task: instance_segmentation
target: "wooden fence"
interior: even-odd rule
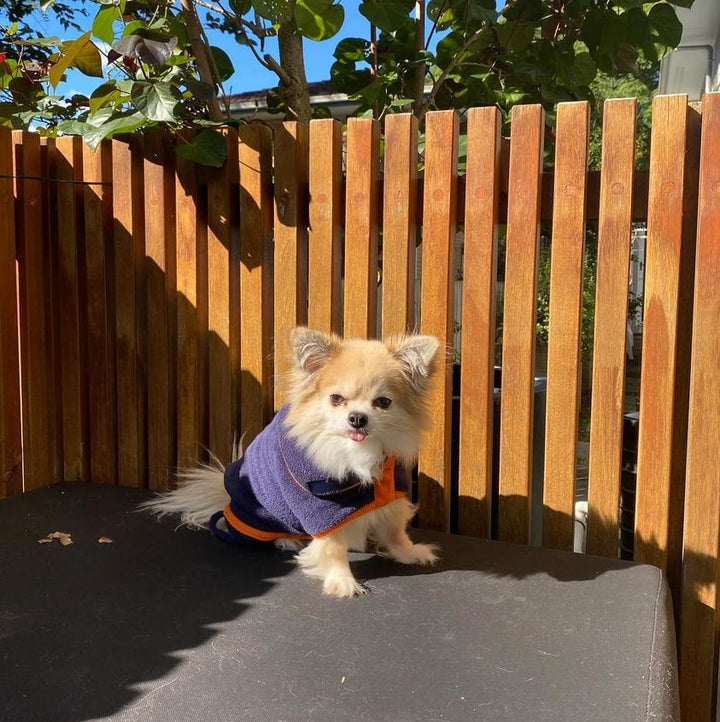
[[[452,429],[452,379],[450,363],[431,394],[435,425],[421,449],[418,484],[421,525],[447,529],[451,505],[456,503],[459,531],[487,537],[491,528],[494,340],[498,226],[506,229],[497,530],[500,539],[527,544],[531,508],[536,290],[540,221],[550,228],[552,251],[542,538],[546,546],[572,549],[579,405],[582,274],[586,223],[597,220],[598,242],[589,474],[588,551],[617,555],[631,222],[648,222],[636,504],[635,559],[663,568],[672,588],[677,612],[683,719],[710,721],[715,706],[718,651],[718,546],[720,538],[720,282],[720,96],[707,95],[701,108],[689,107],[684,95],[655,98],[649,173],[634,170],[636,102],[608,101],[604,115],[601,173],[587,173],[588,105],[574,102],[558,106],[552,172],[543,170],[545,116],[538,105],[513,109],[509,152],[495,108],[472,109],[466,114],[467,160],[464,174],[458,174],[459,118],[453,111],[428,114],[420,164],[417,121],[405,115],[387,117],[383,134],[375,121],[350,119],[346,136],[333,120],[227,130],[229,158],[221,169],[202,169],[176,157],[169,141],[157,134],[105,143],[94,153],[73,137],[42,141],[37,135],[0,129],[0,496],[21,493],[65,478],[164,489],[175,467],[194,462],[206,449],[227,460],[235,430],[253,437],[283,400],[273,377],[285,368],[285,338],[298,322],[361,336],[386,335],[414,327],[419,305],[419,328],[451,345],[457,323],[462,327],[459,428]],[[458,228],[464,232],[463,266],[456,269],[454,250]],[[462,271],[462,316],[455,318],[454,287]],[[420,298],[415,298],[416,242],[421,241]],[[457,492],[450,483],[453,459],[457,459]]]

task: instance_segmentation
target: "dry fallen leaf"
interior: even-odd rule
[[[109,544],[114,542],[111,538],[103,536],[98,539],[98,543],[103,544]]]
[[[73,544],[72,538],[70,533],[56,531],[49,534],[43,539],[38,540],[38,543],[51,543],[55,540],[59,540],[61,545],[66,546]]]

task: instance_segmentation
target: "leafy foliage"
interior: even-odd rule
[[[51,136],[64,131],[81,133],[92,146],[115,134],[162,124],[178,132],[189,127],[208,132],[200,135],[207,142],[218,123],[231,121],[227,107],[222,110],[223,84],[235,71],[234,62],[224,51],[209,46],[196,11],[196,3],[206,9],[203,26],[228,32],[261,64],[277,73],[279,80],[276,107],[292,110],[292,95],[280,91],[299,87],[305,91],[302,56],[277,60],[267,52],[266,41],[271,36],[324,40],[339,34],[345,18],[340,0],[183,0],[180,6],[165,0],[90,0],[79,5],[68,0],[47,0],[42,8],[55,14],[67,30],[80,34],[71,39],[35,37],[26,20],[31,6],[12,0],[0,0],[0,6],[11,23],[3,28],[5,52],[0,52],[0,123],[16,128],[34,127]],[[691,5],[690,0],[509,0],[498,10],[493,0],[363,0],[358,8],[370,25],[369,38],[340,38],[330,71],[333,87],[361,103],[360,112],[382,117],[386,113],[412,110],[422,119],[427,110],[497,104],[505,113],[517,102],[540,102],[550,111],[559,101],[592,98],[591,87],[599,72],[610,76],[657,66],[658,59],[679,41],[681,29],[673,5]],[[70,68],[99,80],[90,96],[63,97],[56,90]],[[221,162],[214,153],[195,152],[189,155],[215,163]],[[415,18],[416,5],[427,12],[426,22],[420,25]]]
[[[382,113],[408,110],[411,105],[421,118],[429,108],[463,108],[496,103],[504,112],[517,103],[540,102],[549,110],[558,102],[591,98],[590,86],[599,71],[611,75],[636,71],[640,61],[655,66],[660,57],[678,44],[682,29],[672,5],[690,5],[692,0],[644,3],[632,0],[509,0],[497,11],[494,0],[429,0],[426,13],[432,26],[421,50],[416,50],[414,3],[406,0],[361,3],[360,10],[381,32],[375,45],[360,38],[345,38],[338,46],[331,75],[336,90],[346,92],[361,103],[364,111],[382,108]],[[423,98],[414,97],[417,73],[423,74],[425,93]],[[427,40],[439,32],[444,34],[433,51]]]

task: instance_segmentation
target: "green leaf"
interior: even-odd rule
[[[383,31],[388,32],[393,32],[399,29],[410,20],[409,13],[406,3],[389,0],[381,2],[361,2],[359,8],[360,13],[371,23],[375,25]]]
[[[232,61],[225,51],[220,48],[215,46],[211,46],[210,49],[216,64],[220,79],[223,82],[229,79],[234,74],[235,70]]]
[[[674,9],[669,5],[665,3],[655,5],[650,11],[648,15],[648,21],[650,25],[656,32],[658,41],[664,46],[673,48],[677,46],[680,42],[682,34],[682,25],[678,19]]]
[[[102,61],[100,53],[97,47],[91,42],[87,42],[84,46],[79,49],[70,66],[79,70],[85,75],[93,77],[103,77],[102,68]],[[65,43],[60,50],[66,50]]]
[[[325,40],[335,35],[341,27],[344,21],[345,14],[342,6],[333,4],[327,0],[297,0],[294,16],[298,29],[302,35],[316,41]]]
[[[164,83],[134,82],[131,97],[134,107],[147,118],[155,121],[172,123],[176,120],[175,109],[179,104],[172,86]]]
[[[87,124],[83,133],[83,139],[91,148],[96,149],[102,140],[111,137],[116,134],[133,132],[146,123],[146,119],[139,113],[119,117],[109,121],[97,127]]]
[[[182,157],[202,165],[214,167],[221,167],[226,159],[228,151],[226,137],[221,133],[214,130],[207,129],[202,131],[189,143],[177,146],[176,153]]]
[[[114,39],[114,33],[113,26],[116,20],[120,19],[118,8],[113,5],[106,5],[101,7],[94,19],[92,26],[93,35],[111,46]]]
[[[104,106],[118,99],[122,96],[114,81],[99,85],[92,93],[89,100],[89,107],[91,114],[95,113]]]
[[[58,62],[54,64],[49,73],[49,79],[54,89],[61,82],[64,72],[73,65],[75,59],[86,47],[90,43],[91,31],[88,31],[82,35],[66,47]]]
[[[292,18],[292,4],[286,0],[252,0],[252,5],[258,15],[269,20],[275,25],[286,22]]]

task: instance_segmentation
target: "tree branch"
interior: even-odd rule
[[[212,88],[212,94],[208,101],[208,107],[210,118],[215,121],[223,120],[224,116],[221,109],[217,94],[216,80],[211,69],[208,57],[209,49],[203,38],[203,31],[197,15],[193,0],[180,0],[182,11],[185,18],[188,30],[188,38],[192,51],[197,63],[200,80]]]

